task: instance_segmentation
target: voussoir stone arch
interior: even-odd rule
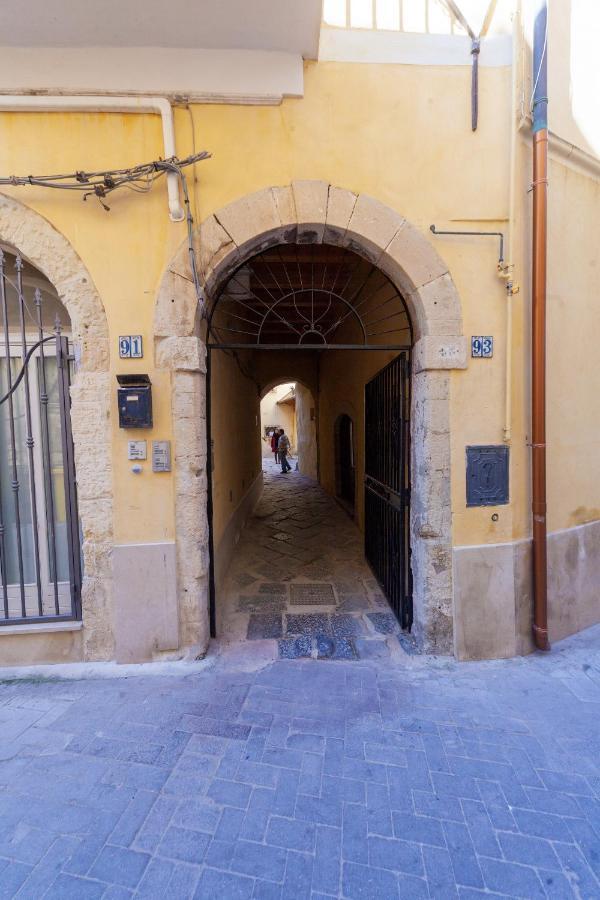
[[[453,608],[451,554],[449,394],[449,370],[467,367],[460,300],[447,266],[427,238],[402,215],[376,199],[320,181],[295,181],[289,186],[269,187],[238,199],[209,216],[195,232],[196,247],[207,307],[212,303],[230,274],[251,256],[279,243],[327,243],[351,249],[380,268],[402,293],[413,325],[412,382],[412,460],[411,545],[415,617],[414,632],[423,650],[449,653],[453,644]],[[193,484],[190,463],[204,471],[207,453],[199,435],[204,432],[205,348],[199,334],[199,312],[190,270],[187,244],[183,244],[169,265],[159,288],[155,313],[156,364],[172,369],[173,405],[177,469],[177,504],[186,505],[184,498]],[[191,533],[189,516],[176,514],[180,583],[195,597],[190,614],[196,623],[202,620],[200,644],[208,642],[206,552],[193,535],[206,533],[205,503],[200,502]],[[202,501],[207,487],[204,480],[196,486],[195,500]],[[190,550],[201,549],[190,564]],[[180,460],[178,442],[184,449]]]
[[[76,350],[77,366],[71,389],[71,416],[75,453],[79,511],[83,536],[83,571],[82,598],[83,622],[83,651],[85,659],[108,659],[113,655],[114,645],[112,614],[112,573],[110,555],[113,543],[113,495],[110,453],[110,402],[108,325],[102,301],[87,269],[67,239],[42,216],[13,198],[0,194],[0,241],[10,245],[49,279],[70,317],[72,337]]]

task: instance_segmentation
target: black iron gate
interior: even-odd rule
[[[365,555],[392,608],[403,628],[410,629],[412,622],[412,604],[409,555],[409,383],[410,365],[408,353],[401,353],[365,386]]]
[[[22,276],[23,262],[17,255],[13,272],[8,270],[7,257],[0,251],[0,626],[78,619],[81,615],[81,561],[74,458],[70,412],[70,367],[69,340],[61,332],[60,322],[56,322],[53,333],[49,331],[39,287],[29,296],[25,295]]]

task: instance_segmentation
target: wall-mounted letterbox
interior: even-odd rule
[[[119,427],[128,429],[139,428],[151,428],[153,424],[152,413],[152,405],[151,384],[148,375],[144,374],[138,375],[129,374],[125,375],[117,375],[117,380],[119,384],[118,391]]]

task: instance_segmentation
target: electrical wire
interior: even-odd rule
[[[200,280],[193,238],[194,224],[186,177],[182,170],[212,156],[208,151],[200,151],[180,160],[176,157],[144,163],[134,167],[94,172],[78,171],[74,173],[39,176],[16,176],[0,177],[0,185],[21,186],[33,186],[74,191],[82,193],[84,202],[89,196],[95,196],[107,212],[111,209],[103,200],[118,188],[126,188],[139,193],[148,193],[157,180],[167,173],[173,173],[177,175],[182,190],[186,212],[186,220],[189,258],[196,298],[201,314],[205,314],[204,292]]]
[[[190,125],[192,142],[192,155],[196,154],[195,122],[193,107],[188,102],[187,108]],[[193,169],[194,203],[194,212],[195,220],[199,222],[198,193],[198,179],[196,166],[194,164]]]
[[[180,174],[182,169],[210,157],[210,153],[202,151],[180,160],[176,157],[164,160],[157,160],[128,168],[91,172],[81,170],[74,173],[36,176],[14,176],[0,177],[0,185],[20,186],[25,185],[82,192],[84,201],[90,196],[95,196],[107,212],[110,208],[102,201],[115,190],[124,187],[142,193],[148,192],[156,181],[166,173],[173,172]]]
[[[530,102],[530,114],[533,114],[534,99],[543,66],[547,48],[548,26],[548,21],[546,18],[544,37],[544,41],[540,58],[540,61],[534,82]],[[539,98],[545,100],[548,98]]]

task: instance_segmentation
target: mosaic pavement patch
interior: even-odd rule
[[[285,616],[286,624],[286,630],[288,634],[295,634],[314,635],[320,633],[328,635],[331,631],[329,616],[325,614],[289,614]]]
[[[317,659],[346,660],[357,659],[356,651],[352,641],[347,638],[332,638],[326,635],[317,635],[316,639]]]
[[[314,584],[290,584],[290,602],[294,605],[336,605],[336,601],[332,584],[312,583]]]
[[[278,651],[280,659],[298,659],[310,657],[312,652],[312,639],[309,635],[293,638],[285,638],[278,641]]]
[[[332,615],[330,619],[331,632],[334,636],[339,638],[346,637],[353,637],[364,633],[364,629],[359,618],[348,614],[341,614],[337,615]]]

